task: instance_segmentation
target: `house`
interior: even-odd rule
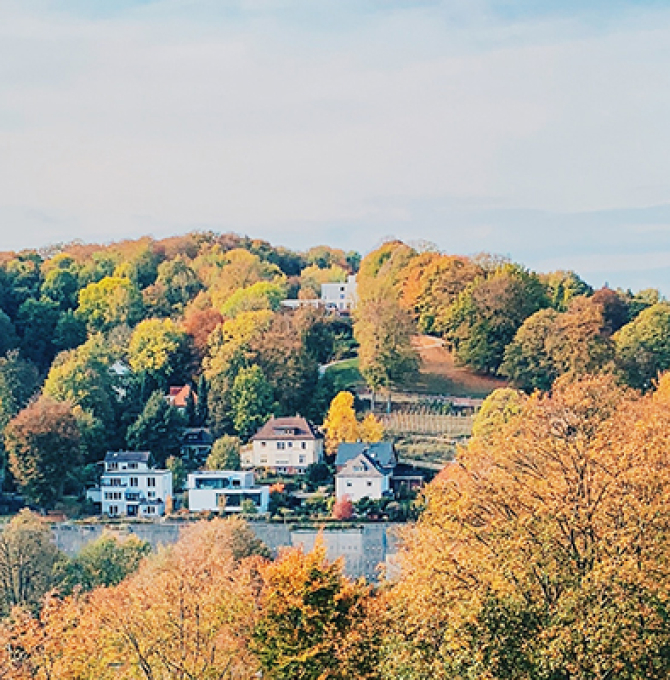
[[[173,386],[169,388],[169,392],[166,399],[170,405],[181,411],[185,411],[188,401],[192,396],[194,403],[197,403],[197,396],[190,385],[185,385],[183,386]]]
[[[221,511],[223,506],[225,513],[241,512],[243,501],[248,500],[252,502],[259,513],[264,513],[268,512],[269,496],[269,486],[256,486],[253,471],[198,471],[188,475],[187,485],[189,504],[189,509],[194,512],[207,511]]]
[[[87,497],[95,502],[100,502],[102,513],[110,516],[151,517],[164,515],[167,498],[172,496],[172,473],[167,470],[152,469],[149,464],[150,456],[149,452],[121,452],[107,452],[104,461],[104,469],[99,488],[89,490]]]
[[[211,452],[214,439],[209,429],[201,427],[189,428],[185,429],[182,437],[181,448],[181,457],[186,460],[192,462],[197,466],[202,465]]]
[[[272,418],[265,423],[251,439],[252,446],[243,453],[243,465],[247,466],[267,468],[275,472],[285,474],[299,474],[304,473],[309,465],[319,462],[323,459],[323,435],[308,421],[303,417],[299,415],[292,417]]]
[[[321,301],[328,307],[336,309],[342,312],[349,312],[353,310],[356,304],[357,298],[357,287],[355,275],[349,275],[346,282],[342,283],[326,283],[321,285]]]
[[[368,443],[362,442],[339,444],[335,463],[337,471],[335,478],[335,490],[337,498],[348,497],[352,502],[356,502],[366,497],[377,500],[392,495],[392,481],[394,470],[397,465],[397,458],[392,442],[384,442]]]
[[[350,460],[364,452],[380,467],[394,469],[398,463],[396,453],[392,442],[361,442],[343,443],[338,446],[335,463],[336,469],[339,472],[346,464]]]

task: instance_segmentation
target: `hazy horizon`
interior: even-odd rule
[[[345,0],[335,3],[316,0],[113,0],[48,2],[44,0],[9,0],[0,7],[0,250],[16,250],[76,239],[97,243],[152,234],[156,239],[193,230],[232,231],[301,250],[320,243],[367,252],[387,236],[433,241],[446,252],[465,254],[487,251],[503,254],[535,270],[573,269],[591,284],[638,289],[652,286],[670,294],[670,87],[670,6],[653,1],[578,2]]]

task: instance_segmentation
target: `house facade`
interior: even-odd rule
[[[335,492],[338,499],[346,497],[352,502],[356,502],[366,497],[376,501],[392,494],[391,487],[392,469],[383,468],[376,463],[365,453],[361,452],[353,458],[348,460],[342,467],[335,477]]]
[[[202,427],[188,428],[184,430],[180,449],[182,458],[197,465],[202,465],[210,454],[213,444],[213,437],[209,429]]]
[[[294,417],[271,418],[251,439],[251,447],[243,452],[243,465],[250,467],[257,467],[266,468],[281,474],[303,474],[309,465],[323,461],[323,436],[311,423],[301,416]]]
[[[146,517],[156,517],[164,514],[167,497],[172,497],[172,473],[167,470],[152,469],[149,464],[150,452],[107,452],[104,462],[104,469],[99,488],[90,490],[87,495],[92,500],[100,502],[102,513],[111,516]]]
[[[348,275],[346,283],[326,283],[321,285],[321,300],[327,307],[334,308],[343,312],[351,312],[355,307],[357,299],[357,287],[355,275]]]
[[[251,501],[258,513],[267,513],[269,503],[269,486],[255,486],[255,479],[253,471],[198,471],[188,475],[187,487],[189,504],[189,510],[193,512],[209,511],[230,513],[241,512],[243,501]]]
[[[376,500],[392,495],[392,481],[397,462],[397,455],[391,442],[356,442],[352,443],[342,443],[338,448],[335,464],[337,472],[335,476],[335,489],[337,498],[348,497],[352,502],[356,502],[365,497]]]

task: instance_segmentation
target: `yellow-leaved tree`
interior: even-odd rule
[[[378,442],[383,438],[384,432],[382,423],[370,412],[361,422],[358,421],[354,407],[354,395],[347,391],[341,391],[332,399],[323,427],[326,434],[326,449],[329,454],[335,454],[340,443],[357,441]]]

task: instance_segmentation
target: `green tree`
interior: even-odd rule
[[[170,378],[180,380],[186,376],[189,359],[186,334],[170,319],[148,319],[139,323],[133,331],[130,340],[128,351],[130,366],[137,373],[147,373],[158,385],[165,385]]]
[[[646,389],[650,387],[654,379],[658,377],[659,373],[670,368],[670,303],[660,302],[645,309],[630,323],[625,326],[614,336],[617,363],[624,378],[629,385],[637,388]]]
[[[65,481],[81,462],[80,434],[76,419],[69,404],[55,402],[47,397],[43,397],[19,413],[7,426],[4,433],[5,446],[9,456],[10,469],[26,498],[37,505],[48,509],[53,507],[62,496]]]
[[[252,436],[262,424],[266,421],[272,410],[272,390],[259,366],[255,365],[240,370],[233,383],[231,394],[233,413],[233,424],[240,437],[245,440]]]
[[[224,316],[233,318],[244,312],[267,310],[278,311],[281,300],[286,297],[286,293],[285,286],[280,283],[273,283],[265,281],[261,281],[255,283],[247,288],[242,288],[235,291],[221,307],[221,311]]]
[[[42,522],[38,516],[28,510],[23,510],[7,524],[0,534],[0,613],[7,615],[14,606],[24,606],[34,610],[38,608],[42,598],[54,583],[53,575],[54,567],[59,557],[59,553],[53,542],[51,530],[48,524]]]
[[[195,425],[203,427],[207,424],[209,414],[208,401],[208,389],[207,380],[204,374],[199,377],[197,391],[195,421]]]
[[[19,340],[14,326],[10,318],[4,311],[0,309],[0,355],[4,355],[8,352],[17,348],[19,344]]]
[[[20,345],[23,356],[34,362],[42,371],[46,371],[51,363],[57,351],[54,342],[55,333],[61,314],[57,303],[46,299],[42,300],[28,299],[20,307],[17,313],[16,325],[21,339]]]
[[[500,388],[493,391],[483,402],[473,421],[473,436],[485,439],[498,432],[503,425],[522,411],[526,398],[524,394],[511,388]]]
[[[174,491],[183,491],[187,478],[187,471],[182,458],[172,455],[167,458],[166,463],[166,469],[172,472],[173,478]]]
[[[169,456],[178,456],[180,451],[182,436],[185,424],[183,417],[177,410],[166,401],[162,392],[156,391],[149,398],[142,412],[137,419],[128,429],[126,436],[128,444],[134,450],[151,452],[154,462],[160,467],[164,466]]]
[[[89,412],[102,422],[105,427],[112,429],[114,422],[114,407],[116,400],[113,377],[110,372],[112,360],[104,341],[100,336],[93,336],[83,345],[73,350],[62,352],[57,356],[50,369],[43,388],[44,394],[57,401],[66,401]]]
[[[134,535],[120,537],[105,531],[99,538],[86,544],[74,558],[61,560],[56,566],[54,575],[58,590],[64,595],[71,595],[76,588],[88,591],[100,586],[108,587],[117,585],[128,576],[136,572],[142,559],[151,553],[150,544]]]
[[[483,373],[495,373],[502,362],[506,346],[511,343],[518,329],[526,319],[547,304],[544,289],[536,275],[517,265],[505,264],[494,271],[490,277],[478,279],[463,291],[449,310],[445,323],[445,338],[460,363]]]
[[[205,466],[206,470],[239,470],[241,465],[240,448],[240,442],[239,438],[228,435],[224,435],[213,442],[212,449],[206,461]]]
[[[106,331],[120,324],[125,323],[132,325],[141,319],[142,311],[142,299],[138,289],[128,278],[116,277],[106,277],[95,283],[91,283],[79,292],[79,305],[75,313],[86,322],[91,331]]]

